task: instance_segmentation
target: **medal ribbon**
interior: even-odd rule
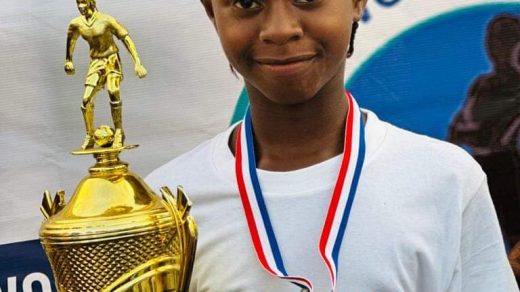
[[[288,280],[298,286],[313,291],[313,283],[308,279],[301,276],[292,276],[287,273],[283,261],[259,182],[256,169],[253,134],[250,109],[248,107],[243,121],[237,133],[235,160],[235,168],[238,187],[248,226],[255,251],[262,266],[269,273],[280,278]],[[341,165],[321,234],[319,244],[319,252],[326,265],[331,277],[332,291],[335,291],[337,275],[339,251],[343,240],[364,160],[365,150],[365,145],[362,113],[352,95],[347,91],[348,110],[344,138],[344,150]]]

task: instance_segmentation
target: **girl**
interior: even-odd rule
[[[449,144],[402,130],[379,120],[373,112],[359,109],[353,97],[343,87],[346,58],[353,52],[354,33],[367,0],[202,0],[204,7],[215,28],[231,66],[243,76],[250,100],[250,107],[243,121],[155,171],[147,179],[153,187],[182,183],[194,204],[193,214],[199,225],[200,236],[191,287],[193,291],[517,291],[483,173],[475,162],[462,150]]]

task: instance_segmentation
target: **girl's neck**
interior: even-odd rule
[[[257,168],[274,171],[287,171],[299,169],[319,163],[342,153],[344,141],[345,120],[348,109],[348,104],[341,79],[339,86],[334,86],[334,90],[323,89],[306,102],[295,105],[283,105],[274,103],[260,94],[257,90],[248,88],[251,105],[251,114],[254,134]],[[230,139],[230,147],[234,153],[236,137],[235,130]]]

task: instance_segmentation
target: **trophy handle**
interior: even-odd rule
[[[53,200],[51,198],[50,192],[46,190],[43,195],[42,204],[40,207],[40,209],[46,220],[60,211],[65,207],[65,192],[66,191],[62,190],[57,191]]]
[[[198,231],[195,221],[189,213],[192,203],[187,196],[181,186],[177,186],[177,193],[176,195],[167,187],[165,186],[160,189],[162,196],[174,218],[177,226],[179,243],[179,258],[181,262],[181,268],[179,278],[179,291],[188,291],[195,257]]]

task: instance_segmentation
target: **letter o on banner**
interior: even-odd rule
[[[23,292],[31,292],[33,291],[32,286],[33,283],[38,282],[40,283],[43,292],[52,292],[51,287],[50,281],[46,275],[42,273],[36,272],[37,273],[32,273],[25,277],[23,281]]]

